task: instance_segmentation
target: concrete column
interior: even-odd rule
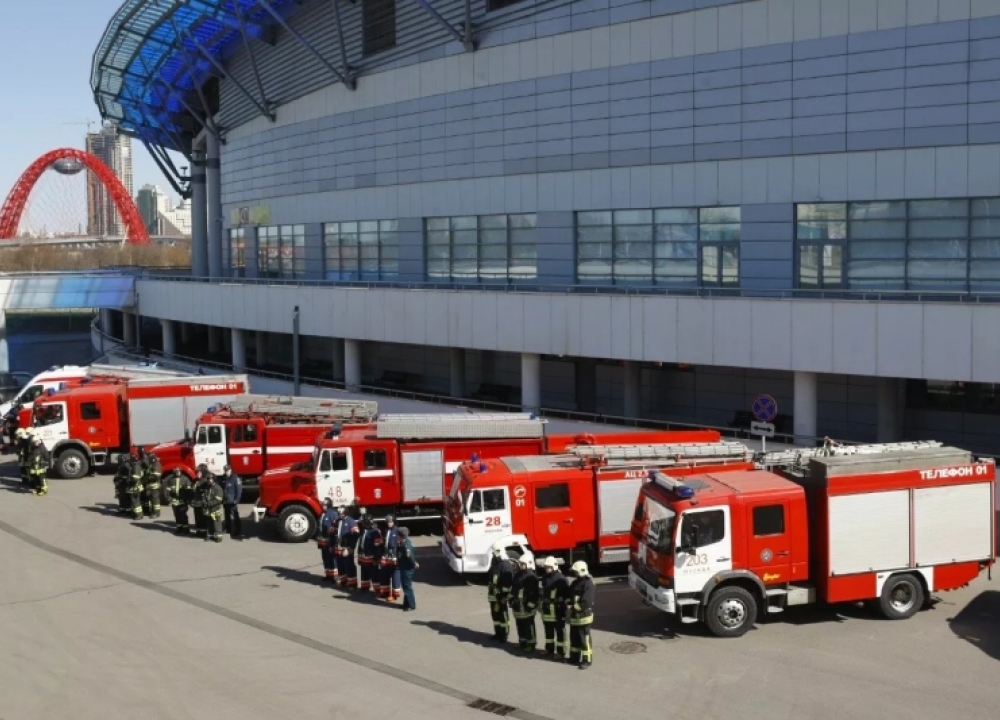
[[[196,277],[205,277],[209,274],[208,255],[208,237],[205,163],[204,154],[200,149],[192,152],[191,182],[192,248],[192,275]]]
[[[640,416],[641,412],[641,366],[635,362],[628,361],[624,363],[623,374],[623,415],[627,418],[636,418]]]
[[[349,339],[344,339],[344,380],[346,389],[354,391],[359,390],[361,383],[362,368],[361,357],[361,341]]]
[[[113,335],[114,326],[111,309],[106,308],[101,308],[99,312],[100,322],[100,327],[103,333],[110,336]]]
[[[10,372],[9,350],[6,333],[6,314],[4,309],[0,308],[0,372]]]
[[[581,412],[595,413],[597,408],[597,363],[591,359],[582,358],[575,361],[574,372],[575,395],[577,410]]]
[[[894,378],[880,378],[877,381],[877,442],[900,442],[903,438],[904,403],[903,382]]]
[[[267,333],[263,331],[257,331],[255,334],[256,358],[257,366],[260,367],[264,366],[267,362]]]
[[[122,327],[123,325],[122,339],[123,345],[127,347],[133,347],[137,344],[136,331],[136,318],[134,314],[123,310],[122,315]]]
[[[793,385],[794,445],[813,446],[817,431],[817,377],[815,373],[805,372],[794,372]]]
[[[458,398],[464,397],[465,392],[466,378],[465,350],[462,348],[450,348],[450,396]]]
[[[541,359],[539,354],[529,353],[521,353],[521,362],[522,409],[529,412],[539,412],[541,405]]]
[[[221,328],[214,326],[207,326],[207,332],[208,352],[213,355],[221,352],[223,347],[222,338],[222,332]]]
[[[206,133],[206,158],[205,162],[206,194],[207,256],[209,277],[218,278],[223,276],[222,257],[222,213],[221,190],[220,155],[220,145],[214,134]]]
[[[176,355],[176,343],[175,322],[171,320],[161,319],[160,322],[161,326],[162,342],[163,352],[165,356],[170,357]]]
[[[247,367],[246,353],[245,330],[238,328],[231,328],[232,363],[234,371],[244,372]]]
[[[336,381],[344,381],[345,361],[345,357],[344,340],[337,338],[333,338],[332,363],[332,378]]]

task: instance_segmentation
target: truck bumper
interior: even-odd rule
[[[441,541],[442,553],[452,571],[461,574],[480,574],[485,573],[489,570],[490,560],[488,556],[460,556],[456,554],[447,541]]]
[[[262,506],[258,503],[254,504],[253,510],[253,514],[255,522],[261,522],[267,513],[267,508]]]
[[[629,572],[629,585],[652,606],[664,612],[675,614],[676,610],[675,595],[673,590],[657,588],[652,586],[641,578],[630,567]]]

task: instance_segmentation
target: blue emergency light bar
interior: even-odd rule
[[[682,499],[688,499],[694,497],[695,493],[694,488],[664,474],[656,471],[650,471],[649,475],[649,479]]]

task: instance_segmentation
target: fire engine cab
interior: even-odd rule
[[[511,555],[526,552],[561,555],[571,562],[574,554],[596,563],[623,563],[628,561],[630,523],[640,488],[648,479],[650,468],[667,468],[679,475],[710,470],[754,468],[749,449],[739,442],[720,440],[717,433],[674,433],[657,433],[659,441],[673,439],[674,443],[607,446],[580,445],[567,447],[562,455],[481,458],[465,463],[457,470],[446,505],[442,551],[452,570],[459,573],[487,573],[494,543],[502,542]]]
[[[240,395],[230,402],[211,407],[197,421],[191,437],[158,445],[152,450],[160,460],[165,474],[178,467],[192,479],[199,464],[205,464],[213,474],[220,475],[227,464],[242,478],[247,486],[253,486],[265,470],[286,467],[309,459],[320,436],[337,422],[364,424],[371,423],[377,412],[377,403],[368,401],[255,395]]]
[[[670,468],[653,474],[639,494],[632,524],[630,584],[648,604],[688,623],[704,622],[717,637],[736,637],[748,632],[760,615],[774,615],[796,605],[866,601],[889,619],[908,618],[922,608],[931,594],[965,586],[995,560],[994,461],[977,461],[966,451],[929,442],[892,444],[767,455],[759,460],[767,469],[709,472],[679,478]]]
[[[136,447],[145,447],[183,436],[187,427],[210,406],[246,393],[250,388],[246,375],[225,376],[159,376],[124,379],[98,378],[69,389],[41,396],[35,400],[32,424],[36,427],[38,436],[52,455],[54,468],[59,477],[73,479],[87,475],[92,467],[117,462],[119,456]]]

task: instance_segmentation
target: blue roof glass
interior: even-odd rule
[[[238,21],[241,15],[250,36],[260,33],[274,21],[264,4],[273,8],[284,18],[296,10],[297,0],[125,0],[110,22],[93,56],[91,84],[96,101],[103,118],[117,123],[124,131],[151,143],[185,151],[181,144],[190,141],[190,125],[182,119],[190,113],[188,107],[200,108],[197,90],[216,69],[206,54],[219,63],[232,46],[243,41]]]

